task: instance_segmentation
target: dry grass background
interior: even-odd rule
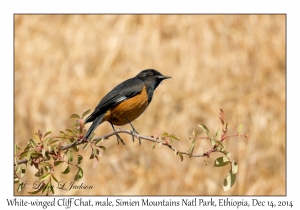
[[[225,142],[227,148],[240,166],[236,182],[233,188],[227,192],[222,191],[222,182],[229,168],[213,168],[213,160],[220,155],[212,155],[206,167],[203,158],[185,158],[183,162],[167,148],[162,147],[151,150],[151,143],[144,141],[140,147],[136,141],[133,145],[130,136],[123,135],[126,145],[117,145],[115,136],[104,143],[107,149],[96,168],[92,167],[93,162],[88,160],[89,151],[83,151],[84,160],[82,164],[84,176],[80,183],[94,186],[93,190],[78,190],[64,191],[56,189],[57,195],[286,195],[286,107],[285,80],[286,76],[285,43],[285,15],[15,15],[15,114],[14,118],[15,142],[24,148],[26,143],[38,129],[52,128],[55,134],[71,125],[70,115],[74,113],[80,114],[89,109],[94,109],[102,97],[115,86],[126,79],[134,76],[142,69],[153,68],[173,77],[159,86],[149,107],[133,124],[140,134],[153,135],[157,129],[175,134],[182,139],[176,143],[180,150],[187,150],[190,143],[188,137],[194,129],[204,135],[196,125],[203,123],[214,133],[221,126],[218,117],[220,107],[225,111],[229,123],[229,133],[236,133],[239,122],[244,124],[243,132],[250,133],[251,139],[233,138]],[[109,123],[104,123],[95,131],[99,135],[111,132]],[[209,149],[207,142],[201,141],[196,145],[195,154]],[[73,175],[63,175],[58,171],[56,176],[59,180],[72,181]],[[27,168],[31,172],[24,177],[31,181],[34,170]],[[25,191],[20,194],[28,195]],[[122,128],[131,128],[127,125]]]

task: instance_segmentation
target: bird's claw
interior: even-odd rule
[[[125,145],[125,144],[121,137],[117,134],[116,133],[117,138],[117,142],[119,146],[119,142],[120,140],[123,145]]]

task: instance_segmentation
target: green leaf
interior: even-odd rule
[[[165,136],[166,137],[170,135],[166,132],[164,132],[160,134],[162,135],[160,136]]]
[[[53,152],[57,153],[58,151],[58,145],[51,145],[53,146],[48,146],[48,151],[50,152],[54,151]]]
[[[54,190],[53,185],[52,186],[50,182],[49,187],[49,188],[52,194],[54,194]]]
[[[25,175],[26,169],[25,168],[21,168],[21,176],[20,174],[21,178]]]
[[[231,155],[230,151],[229,153],[228,151],[226,154],[227,157],[230,157]]]
[[[222,141],[216,141],[216,144],[217,142],[219,146],[225,149],[225,147]]]
[[[17,150],[17,145],[15,143],[14,148],[14,156],[16,156],[18,149]]]
[[[28,152],[29,151],[25,151],[21,153],[19,157],[20,160],[26,157]]]
[[[183,160],[183,156],[181,152],[178,152],[178,154],[182,163]]]
[[[99,153],[99,149],[95,148],[94,147],[93,153],[96,155],[100,154]]]
[[[238,127],[238,134],[240,134],[243,127],[243,124],[240,124]]]
[[[32,149],[30,150],[29,150],[26,156],[26,159],[29,160],[33,152],[36,152],[34,151],[36,150]]]
[[[44,175],[44,169],[42,167],[40,170],[40,177],[43,173]]]
[[[151,148],[151,149],[155,149],[155,143],[152,143]]]
[[[196,141],[197,140],[193,140],[191,145],[189,149],[189,156],[191,159],[192,155]]]
[[[49,190],[49,183],[51,182],[49,182],[46,184],[42,187],[41,186],[42,190],[42,195],[48,188]],[[48,193],[47,191],[46,196]]]
[[[37,146],[36,142],[32,139],[29,140],[29,141],[33,147],[37,147]]]
[[[63,131],[59,131],[61,134],[66,135]]]
[[[95,141],[95,143],[96,146],[100,146],[98,145],[103,142],[103,139],[101,138]]]
[[[208,128],[203,124],[202,124],[198,125],[198,126],[203,129],[206,133],[209,138],[210,134]]]
[[[72,131],[75,136],[80,133],[82,133],[78,131],[80,130],[77,128],[73,129]]]
[[[44,137],[45,137],[53,132],[51,131],[53,130],[49,130],[44,133]]]
[[[86,143],[83,148],[84,151],[87,147],[89,143]]]
[[[73,114],[69,117],[71,118],[75,118],[79,119],[80,117],[80,116],[76,114]]]
[[[210,142],[212,146],[215,146],[216,142],[215,143],[215,139],[210,137]]]
[[[15,173],[19,173],[21,170],[21,166],[19,164],[16,169]]]
[[[216,147],[216,151],[225,152],[225,149],[219,145]]]
[[[90,109],[86,111],[82,114],[82,118],[83,118],[92,110]]]
[[[72,144],[75,140],[75,138],[74,137],[70,137],[69,139]]]
[[[59,141],[60,140],[54,139],[50,139],[49,144],[51,145]]]
[[[27,151],[31,148],[33,148],[32,144],[29,142],[28,141],[26,148],[25,147],[24,151]]]
[[[178,153],[178,151],[175,147],[174,154],[172,155],[177,155]]]
[[[67,174],[71,171],[70,170],[69,164],[66,169],[61,173],[66,174]]]
[[[16,184],[21,180],[19,178],[14,178],[14,184]]]
[[[50,140],[50,138],[46,138],[43,143],[43,147],[46,148],[47,148],[49,140]]]
[[[82,162],[83,158],[81,155],[78,155],[78,159],[77,164],[80,164]]]
[[[67,154],[68,160],[68,162],[72,162],[73,160],[73,152],[69,150],[68,150]]]
[[[223,182],[223,189],[224,191],[228,191],[233,185],[235,182],[236,178],[236,174],[233,174],[229,172]]]
[[[214,166],[217,167],[222,167],[230,163],[229,159],[225,156],[222,156],[218,158],[214,161]]]
[[[72,125],[72,127],[76,127],[74,128],[79,127],[80,127],[80,123],[79,120],[76,120]]]
[[[58,161],[60,160],[54,162],[54,166],[57,166],[63,163],[65,161]]]
[[[22,149],[16,145],[18,144],[15,144],[14,151],[14,156],[16,156],[18,152],[18,150]]]
[[[221,132],[219,131],[221,131],[219,127],[215,136],[215,139],[217,139],[220,135]]]
[[[40,167],[44,167],[47,166],[51,168],[52,165],[50,163],[46,162],[43,162],[39,164]]]
[[[73,135],[74,134],[72,130],[69,129],[65,129],[66,131]]]
[[[43,173],[40,171],[36,172],[35,175],[36,177],[40,177]]]
[[[28,192],[28,193],[33,195],[38,193],[44,188],[42,187],[38,188],[36,191],[30,192]]]
[[[52,175],[50,173],[46,173],[40,176],[40,181],[42,181],[47,179]]]
[[[76,181],[81,179],[83,176],[83,171],[79,166],[78,171],[75,176],[74,180]]]
[[[102,146],[97,146],[100,148],[104,151],[106,151],[106,147]]]
[[[169,136],[169,137],[178,141],[179,141],[179,138],[176,136],[172,134],[170,135]]]
[[[47,152],[46,148],[43,148],[42,151],[42,156],[45,156],[46,150]]]
[[[231,170],[232,174],[236,174],[238,171],[238,165],[233,159],[231,164],[232,168]]]
[[[216,147],[217,151],[221,151],[224,152],[225,151],[225,147],[223,143],[221,142],[223,141],[216,141],[217,144],[218,142],[217,149]]]
[[[52,179],[56,182],[58,182],[58,179],[53,175],[55,174],[51,174]]]
[[[31,155],[31,157],[43,157],[43,155],[41,153],[37,152],[33,152]]]
[[[78,153],[79,149],[78,145],[73,145],[72,148],[76,153],[77,151]]]
[[[21,181],[18,187],[17,192],[20,192],[22,190],[23,186],[23,182],[20,180]]]
[[[195,137],[197,137],[197,134],[195,130],[193,130],[192,135]]]

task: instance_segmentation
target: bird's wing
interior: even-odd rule
[[[95,120],[97,117],[105,112],[111,107],[116,105],[127,99],[132,97],[138,94],[142,91],[144,84],[142,80],[138,78],[132,78],[123,82],[118,85],[106,95],[104,96],[97,106],[94,111],[85,121],[85,123],[91,122]]]

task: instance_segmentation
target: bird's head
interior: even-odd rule
[[[166,79],[172,78],[169,76],[165,76],[161,74],[161,73],[156,70],[152,69],[147,69],[142,71],[137,75],[136,76],[136,77],[142,79],[144,81],[155,81],[155,87],[157,87],[160,83],[162,81]]]

